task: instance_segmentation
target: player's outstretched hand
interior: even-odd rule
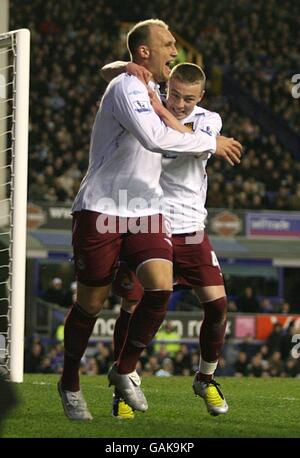
[[[126,72],[131,75],[135,76],[139,79],[147,86],[149,81],[152,77],[152,73],[149,71],[144,67],[139,65],[132,62],[128,62],[126,66]]]
[[[230,138],[222,136],[216,136],[216,142],[217,144],[216,149],[215,156],[220,157],[224,159],[232,166],[239,164],[243,148],[241,144],[236,140],[234,138]]]

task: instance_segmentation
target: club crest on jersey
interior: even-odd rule
[[[148,101],[138,101],[140,100],[133,102],[134,107],[135,111],[139,112],[140,113],[147,112],[151,112],[152,110]]]
[[[187,122],[189,123],[185,123],[184,126],[186,126],[189,130],[194,131],[194,122]]]

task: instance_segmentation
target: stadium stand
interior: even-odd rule
[[[276,0],[262,1],[243,0],[215,2],[212,9],[210,1],[176,0],[154,0],[150,2],[129,0],[123,2],[99,0],[53,2],[12,0],[10,30],[23,27],[25,23],[32,32],[29,197],[32,202],[71,203],[87,167],[90,131],[99,102],[106,85],[100,78],[99,70],[104,64],[119,59],[129,59],[124,50],[121,22],[133,22],[158,16],[201,53],[208,82],[204,106],[221,114],[223,121],[223,133],[237,138],[246,147],[241,165],[232,169],[216,159],[208,163],[209,188],[207,206],[211,208],[241,209],[300,210],[300,103],[291,94],[291,76],[299,72],[300,4]],[[275,329],[266,342],[255,343],[247,339],[237,344],[227,340],[216,375],[248,375],[256,377],[281,376],[300,377],[300,360],[289,356],[291,336],[298,332],[293,321],[288,329]],[[168,358],[172,359],[171,374],[192,374],[197,368],[199,355],[195,349],[182,345],[179,351],[170,356],[163,346],[158,351],[150,350],[141,360],[140,372],[154,374],[164,365],[163,361]],[[29,372],[60,373],[62,369],[62,348],[61,341],[46,350],[37,336],[27,342],[25,370]],[[98,344],[82,362],[82,373],[106,373],[114,355],[110,345]],[[268,303],[261,298],[259,311],[267,311]],[[289,304],[280,304],[283,314],[289,310]],[[232,311],[240,311],[239,306],[232,301]]]
[[[300,210],[300,163],[294,143],[300,144],[298,121],[299,117],[299,102],[290,95],[290,77],[296,72],[300,54],[291,40],[296,44],[300,29],[296,27],[297,11],[290,11],[286,4],[272,0],[267,5],[261,0],[255,3],[248,1],[222,2],[210,9],[210,2],[206,1],[196,4],[190,0],[173,2],[155,0],[151,3],[127,1],[115,8],[115,2],[75,2],[56,3],[54,7],[40,0],[29,2],[14,0],[11,28],[19,28],[26,21],[32,31],[31,98],[31,115],[29,196],[32,201],[72,202],[86,168],[90,132],[95,112],[105,85],[99,76],[99,69],[104,63],[127,56],[119,36],[120,20],[132,22],[159,14],[180,34],[201,51],[209,81],[205,106],[221,113],[223,120],[223,132],[237,137],[245,147],[245,156],[240,167],[230,169],[218,161],[211,161],[208,170],[211,181],[208,197],[208,207],[292,210]],[[281,136],[276,132],[267,132],[251,110],[251,103],[258,103],[261,112],[265,111],[265,117],[274,115],[281,128]],[[249,103],[249,112],[245,114],[245,102],[242,112],[234,94],[243,92]],[[296,141],[288,148],[284,138],[292,131]],[[226,98],[221,92],[226,86]],[[41,124],[45,127],[41,130],[37,127]],[[280,27],[284,17],[284,28]]]

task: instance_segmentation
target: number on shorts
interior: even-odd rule
[[[214,251],[211,251],[212,265],[219,268],[220,269],[219,261],[218,260],[216,255]]]

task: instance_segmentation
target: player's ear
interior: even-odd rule
[[[150,50],[148,46],[146,45],[140,45],[138,48],[138,53],[140,57],[144,59],[148,59],[150,55]]]

